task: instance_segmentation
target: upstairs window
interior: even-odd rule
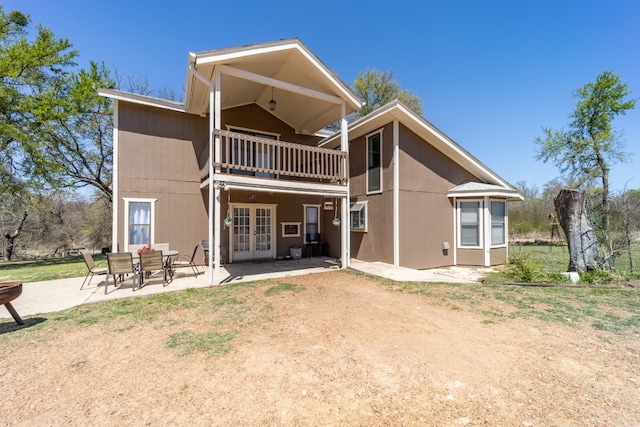
[[[366,137],[367,151],[367,168],[366,172],[367,176],[367,193],[374,193],[382,191],[382,130],[375,133],[371,134]]]

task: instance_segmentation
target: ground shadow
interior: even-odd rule
[[[39,317],[35,317],[31,318],[23,319],[25,325],[19,325],[12,319],[2,319],[2,322],[0,324],[0,335],[17,331],[23,329],[31,327],[44,322],[48,320],[47,318]]]

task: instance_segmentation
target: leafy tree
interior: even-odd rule
[[[88,70],[83,69],[60,80],[60,84],[55,87],[55,95],[44,102],[30,106],[34,112],[35,120],[31,122],[32,132],[47,158],[56,159],[59,165],[47,174],[48,182],[55,182],[56,187],[80,187],[89,186],[98,192],[99,196],[111,202],[112,164],[113,159],[112,134],[112,105],[108,99],[98,95],[96,87],[113,87],[114,83],[109,71],[104,65],[91,62]]]
[[[39,179],[49,170],[55,170],[58,166],[57,159],[47,157],[31,133],[35,119],[31,107],[35,104],[49,102],[55,95],[55,87],[67,76],[77,54],[67,39],[55,39],[52,32],[41,26],[36,26],[37,34],[33,38],[28,36],[29,16],[17,11],[6,13],[0,5],[0,192],[4,194],[25,191],[32,185],[43,184]]]
[[[568,130],[555,131],[549,128],[543,128],[544,136],[534,140],[538,146],[537,160],[553,161],[560,171],[580,186],[589,185],[599,179],[602,192],[602,212],[600,219],[605,238],[609,229],[610,215],[609,199],[610,195],[609,173],[614,163],[627,160],[628,154],[624,151],[620,133],[614,130],[612,122],[617,115],[624,114],[635,107],[635,100],[628,98],[630,92],[626,84],[622,83],[619,76],[609,71],[605,71],[599,75],[594,83],[588,83],[573,94],[578,100],[576,108],[572,115]],[[606,243],[610,250],[610,244]]]
[[[397,98],[418,114],[422,115],[422,102],[419,96],[407,90],[402,90],[399,85],[394,79],[394,71],[388,70],[381,72],[370,69],[359,74],[353,84],[353,90],[365,104],[358,113],[358,117],[366,116],[376,109],[392,101]]]

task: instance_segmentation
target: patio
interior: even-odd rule
[[[208,287],[207,275],[202,266],[198,266],[200,273],[197,277],[193,275],[190,269],[182,268],[177,271],[172,281],[165,286],[162,285],[162,278],[156,275],[149,279],[142,288],[132,291],[132,279],[126,279],[121,287],[115,288],[111,279],[106,295],[104,291],[104,276],[97,276],[87,285],[80,289],[84,277],[71,278],[40,282],[23,283],[22,295],[12,302],[16,310],[22,317],[43,313],[55,312],[84,304],[188,289],[195,288]],[[328,271],[339,268],[338,262],[331,258],[305,258],[297,260],[288,260],[280,261],[270,260],[229,264],[221,267],[222,284],[245,282]],[[0,311],[0,319],[11,318],[10,313],[3,307]]]

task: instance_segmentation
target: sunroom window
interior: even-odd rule
[[[506,203],[502,201],[491,201],[490,205],[491,213],[491,245],[501,245],[505,244],[506,240],[506,228],[505,224],[506,214]]]
[[[480,215],[481,201],[460,201],[459,206],[460,234],[460,247],[480,247],[480,236],[481,228]]]

